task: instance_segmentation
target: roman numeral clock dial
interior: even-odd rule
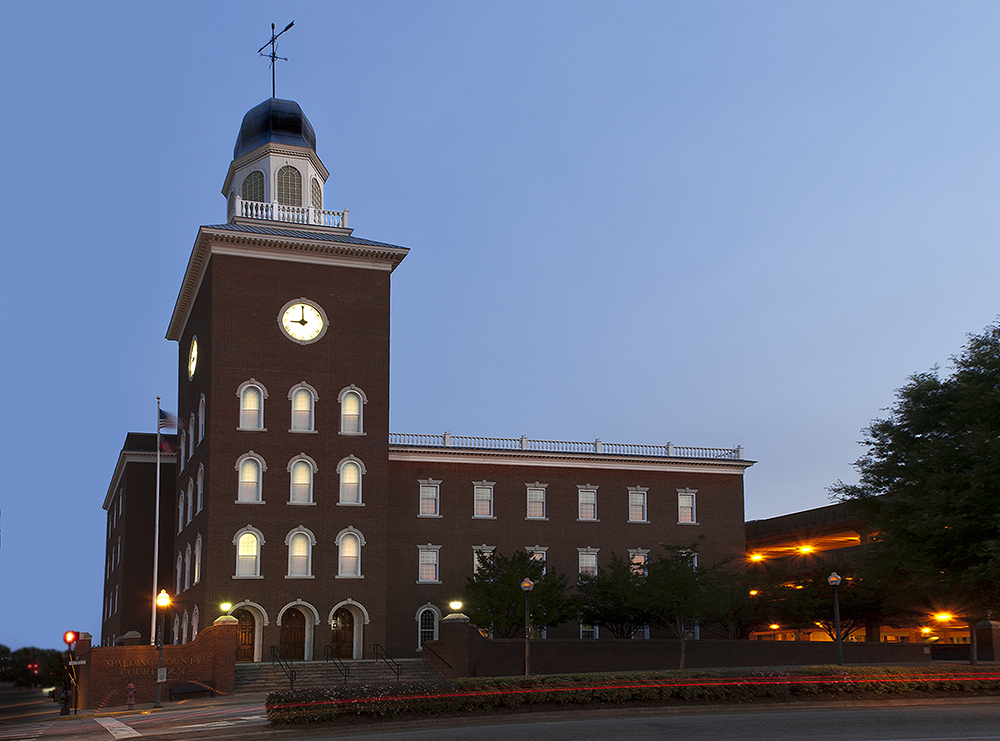
[[[328,326],[328,321],[325,313],[319,305],[305,298],[299,298],[290,302],[283,307],[278,317],[278,324],[285,335],[291,340],[300,344],[308,344],[319,340],[325,332]]]

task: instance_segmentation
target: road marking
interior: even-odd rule
[[[139,732],[127,725],[113,718],[96,718],[94,719],[107,730],[117,739],[137,737],[142,736]]]
[[[228,720],[223,720],[199,724],[178,726],[176,730],[182,730],[186,731],[200,729],[205,729],[229,727],[239,724],[248,724],[253,722],[260,723],[266,722],[266,715],[256,715],[252,716],[246,716]]]
[[[6,727],[0,726],[0,741],[35,741],[52,723],[42,724],[20,725],[12,727]]]

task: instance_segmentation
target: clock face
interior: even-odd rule
[[[328,325],[325,313],[318,305],[306,299],[298,299],[291,302],[284,307],[278,318],[281,329],[290,339],[301,344],[307,344],[316,341],[322,337]]]
[[[198,353],[198,345],[196,337],[192,339],[189,353],[188,368],[189,380],[193,379],[197,365]]]

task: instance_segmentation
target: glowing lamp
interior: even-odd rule
[[[169,607],[171,603],[170,597],[169,596],[165,589],[161,589],[160,593],[157,595],[156,602],[157,606],[161,608]]]
[[[804,545],[799,547],[799,552],[803,554],[807,554],[814,551],[814,547],[810,545]]]
[[[223,611],[228,613],[232,608],[232,604],[229,602],[225,602],[220,604],[220,609]]]
[[[448,604],[450,609],[456,612],[462,608],[462,601],[453,601]]]
[[[954,616],[946,612],[942,612],[934,615],[934,619],[942,622],[947,621],[953,619]]]
[[[79,631],[67,631],[64,633],[63,640],[67,645],[71,645],[77,641],[79,636]]]
[[[759,553],[755,553],[750,556],[750,560],[756,562],[762,561],[763,559],[763,555]]]

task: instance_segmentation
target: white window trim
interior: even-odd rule
[[[286,579],[315,579],[312,570],[313,550],[317,541],[315,536],[312,531],[302,525],[301,524],[287,533],[285,540],[287,555]],[[308,542],[307,559],[306,563],[307,565],[305,574],[292,574],[291,571],[292,560],[291,545],[292,538],[298,534],[302,534],[306,536]]]
[[[249,524],[236,532],[232,541],[235,548],[235,554],[236,560],[233,579],[260,579],[264,577],[260,573],[262,554],[262,548],[265,543],[264,537],[261,531]],[[257,540],[257,548],[255,568],[255,574],[250,574],[242,575],[238,573],[239,567],[239,547],[238,545],[240,537],[247,533],[255,535]]]
[[[268,397],[268,393],[264,385],[254,378],[244,382],[238,387],[236,394],[239,402],[238,407],[238,425],[236,429],[239,431],[256,432],[266,432],[267,430],[265,423],[265,401]],[[261,397],[259,415],[260,426],[256,427],[242,427],[243,415],[242,399],[244,390],[251,386],[257,388]]]
[[[189,476],[189,481],[187,489],[187,505],[186,524],[190,524],[194,516],[194,508],[195,504],[194,497],[194,481]]]
[[[338,483],[338,506],[348,506],[353,507],[364,506],[363,487],[363,481],[367,471],[363,462],[352,454],[340,460],[337,465]],[[343,468],[346,463],[353,463],[357,465],[359,469],[358,492],[358,502],[347,502],[343,501],[343,485],[340,480]]]
[[[204,465],[200,463],[196,481],[196,512],[199,513],[202,511],[204,504]]]
[[[248,505],[265,504],[263,493],[263,474],[268,469],[263,457],[251,450],[239,457],[235,465],[238,479],[237,484],[237,497],[234,503]],[[245,500],[239,498],[239,492],[241,468],[244,461],[251,459],[257,461],[259,468],[259,478],[257,484],[257,492],[258,498],[254,500]]]
[[[435,617],[434,622],[433,637],[426,640],[438,640],[439,634],[439,626],[442,619],[441,609],[429,602],[418,608],[414,616],[417,627],[417,652],[422,651],[422,642],[421,635],[422,631],[421,624],[421,617],[425,611],[431,611]]]
[[[697,497],[696,496],[698,490],[687,488],[676,490],[678,495],[677,510],[677,524],[687,526],[699,524],[698,519]],[[692,498],[692,517],[691,521],[681,521],[680,516],[680,495],[690,495]]]
[[[643,568],[644,571],[643,576],[645,576],[649,566],[648,555],[650,553],[650,549],[636,548],[634,549],[628,549],[630,564],[634,572],[636,564],[632,561],[635,556],[640,556],[644,557]]]
[[[204,394],[201,394],[199,403],[198,420],[198,443],[200,444],[205,436],[206,422],[206,398]]]
[[[300,453],[289,461],[286,467],[289,477],[289,497],[285,504],[296,506],[315,506],[316,502],[314,497],[315,487],[315,475],[318,471],[318,466],[315,460],[311,457],[304,453]],[[310,477],[308,495],[307,501],[293,501],[294,483],[292,473],[295,466],[298,462],[305,462],[310,468]]]
[[[595,575],[598,573],[599,565],[598,555],[600,548],[596,548],[587,546],[582,548],[578,547],[578,576],[584,576],[581,570],[582,566],[580,561],[582,554],[594,554],[594,563]]]
[[[534,558],[534,554],[541,554],[541,558],[534,559],[540,561],[543,566],[543,576],[547,571],[547,554],[548,546],[544,547],[537,544],[533,546],[526,546],[525,551],[530,557]]]
[[[315,388],[306,382],[302,381],[291,388],[288,393],[288,397],[290,405],[290,419],[289,432],[297,434],[317,434],[316,423],[316,404],[319,400],[319,396]],[[294,394],[301,389],[308,391],[311,397],[310,418],[310,427],[306,429],[297,429],[292,426],[291,422],[294,418]]]
[[[595,640],[599,639],[599,626],[595,625],[588,626],[593,632],[593,636],[585,638],[583,632],[585,627],[583,623],[580,623],[580,632],[579,636],[581,640]]]
[[[430,543],[418,546],[418,577],[417,584],[441,584],[441,568],[440,555],[441,545],[434,545]],[[432,551],[436,553],[436,559],[435,563],[436,571],[436,580],[426,580],[420,579],[420,568],[421,564],[419,560],[419,554]]]
[[[192,548],[190,542],[186,546],[184,557],[184,591],[187,591],[191,586]]]
[[[472,545],[473,555],[473,575],[478,574],[479,564],[479,556],[481,555],[492,556],[496,549],[496,546],[492,546],[484,544],[480,545]]]
[[[423,480],[418,480],[418,511],[417,516],[421,518],[441,518],[441,497],[440,486],[443,480],[425,479]],[[432,514],[426,514],[421,512],[421,504],[423,500],[422,495],[422,486],[431,486],[436,488],[435,507],[435,512]]]
[[[628,487],[629,498],[628,499],[628,517],[627,521],[630,523],[649,523],[648,502],[648,487]],[[633,494],[642,494],[643,519],[636,520],[632,519],[631,512],[631,500]]]
[[[203,547],[202,535],[198,534],[196,539],[194,551],[194,565],[192,577],[195,585],[201,582],[202,555]]]
[[[536,481],[534,484],[526,484],[526,513],[525,520],[534,521],[548,521],[547,496],[547,484],[542,484]],[[530,510],[530,490],[542,489],[542,503],[543,515],[539,517],[527,515]]]
[[[368,401],[367,396],[364,391],[355,385],[351,384],[340,391],[337,398],[338,405],[340,405],[340,410],[338,422],[338,434],[348,436],[366,436],[364,421],[364,408]],[[343,422],[344,418],[343,409],[343,403],[344,397],[349,393],[353,393],[357,395],[360,401],[359,408],[358,431],[345,431]]]
[[[338,533],[335,542],[337,549],[337,572],[336,579],[364,579],[364,575],[362,561],[362,552],[366,542],[363,534],[352,526],[349,526]],[[340,551],[342,540],[346,535],[352,535],[356,537],[358,541],[358,562],[356,574],[345,574],[341,572],[341,562]]]
[[[496,519],[494,507],[494,492],[495,482],[485,481],[476,481],[472,482],[474,487],[473,496],[474,500],[473,505],[473,519]],[[489,515],[480,515],[476,513],[476,507],[478,500],[476,497],[477,488],[489,489]]]
[[[599,487],[588,484],[582,485],[577,485],[578,490],[577,513],[577,522],[600,522],[598,515],[598,509],[597,504],[598,498],[597,496]],[[584,518],[580,517],[580,497],[584,492],[593,493],[594,495],[594,510],[595,516],[592,518]]]

